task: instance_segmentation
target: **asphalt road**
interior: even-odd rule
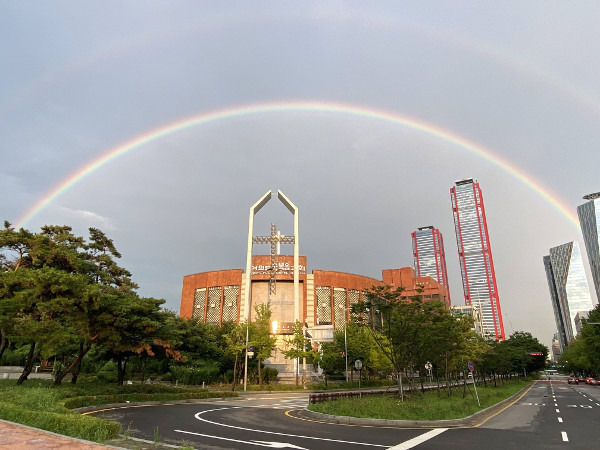
[[[561,381],[539,382],[515,403],[497,415],[474,427],[454,429],[405,429],[357,426],[323,423],[302,416],[302,409],[306,408],[308,393],[287,393],[259,394],[246,398],[190,404],[166,404],[158,406],[130,406],[94,412],[95,416],[119,421],[131,436],[152,441],[158,436],[161,442],[176,445],[191,445],[198,449],[294,448],[299,449],[345,449],[392,448],[396,450],[413,448],[424,449],[456,448],[465,449],[555,448],[566,449],[600,449],[600,387],[583,385],[570,386]]]

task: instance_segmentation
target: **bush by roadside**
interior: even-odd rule
[[[359,398],[343,398],[322,403],[309,405],[311,411],[337,416],[398,420],[446,420],[464,418],[508,398],[533,382],[529,379],[523,379],[504,383],[500,386],[477,387],[477,395],[471,385],[467,394],[464,398],[461,388],[456,389],[452,396],[447,396],[443,391],[439,396],[437,391],[430,391],[423,394],[417,392],[406,395],[403,403],[397,394],[390,394],[382,393],[382,395]],[[481,406],[477,404],[478,395]]]
[[[158,384],[152,385],[137,384],[121,386],[111,385],[99,382],[55,387],[50,380],[31,380],[20,386],[15,386],[14,380],[0,380],[0,419],[22,424],[73,437],[98,442],[116,438],[121,432],[121,424],[87,415],[83,416],[71,410],[75,408],[113,403],[145,401],[164,401],[211,398],[236,395],[235,393],[210,391],[191,387],[178,387]]]

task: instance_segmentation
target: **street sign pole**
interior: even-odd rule
[[[430,376],[430,383],[432,383],[432,365],[428,360],[426,364],[425,363],[425,368],[428,372],[429,378]]]
[[[359,372],[358,386],[360,390],[361,373],[361,370],[363,365],[361,361],[360,360],[356,360],[355,363],[355,367]]]
[[[472,362],[470,360],[468,363],[468,368],[472,375],[473,383],[479,407],[481,407],[480,402],[477,391],[476,386],[474,374],[474,367]]]

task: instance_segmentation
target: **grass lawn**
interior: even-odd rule
[[[0,419],[11,421],[69,436],[97,442],[102,442],[115,437],[121,433],[121,427],[118,423],[90,416],[83,416],[70,409],[85,406],[124,402],[149,401],[165,401],[219,397],[236,395],[230,392],[211,392],[195,387],[179,387],[164,385],[145,385],[139,384],[120,386],[98,382],[87,383],[83,380],[75,385],[68,383],[58,387],[53,386],[52,380],[27,380],[22,386],[15,386],[15,380],[0,380]]]
[[[530,384],[531,380],[505,382],[496,388],[479,386],[477,388],[481,406],[478,405],[473,386],[469,385],[467,396],[463,399],[463,388],[454,388],[450,398],[443,391],[439,397],[437,391],[428,391],[424,395],[419,392],[406,396],[403,403],[397,395],[388,394],[358,398],[343,398],[318,404],[308,405],[310,410],[331,415],[396,420],[445,420],[463,418],[473,414],[497,403],[511,396]]]

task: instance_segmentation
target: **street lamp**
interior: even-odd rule
[[[246,324],[246,339],[245,344],[246,348],[245,355],[244,378],[244,391],[246,391],[247,387],[247,374],[248,354],[248,350],[249,330],[249,325],[247,321]]]
[[[345,355],[345,367],[346,383],[348,383],[348,360],[347,341],[347,323],[345,323],[344,332]],[[345,309],[344,311],[344,315],[346,313]]]
[[[345,307],[340,305],[340,310],[341,308],[344,312],[344,336],[345,358],[345,371],[346,383],[348,383],[348,361],[347,340],[347,327],[348,323],[347,316],[347,312],[350,308],[349,307]]]

